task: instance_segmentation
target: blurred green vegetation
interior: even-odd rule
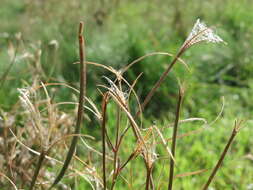
[[[78,66],[72,63],[78,61],[77,27],[80,20],[85,22],[85,31],[87,60],[104,64],[119,69],[134,60],[148,53],[155,52],[167,52],[175,54],[187,36],[197,18],[217,28],[217,33],[226,41],[228,45],[212,44],[201,44],[188,50],[183,57],[190,69],[190,73],[181,63],[176,65],[149,105],[145,114],[148,118],[143,122],[150,123],[155,120],[158,126],[163,126],[169,121],[173,121],[173,114],[177,96],[178,78],[187,85],[182,118],[195,117],[205,117],[209,122],[215,119],[222,106],[221,96],[225,98],[225,106],[221,120],[215,123],[215,127],[209,129],[203,133],[187,137],[178,142],[177,165],[176,172],[181,173],[205,168],[209,169],[213,167],[223,148],[232,128],[234,119],[239,118],[249,120],[248,125],[238,136],[221,170],[212,185],[213,189],[245,189],[252,184],[253,174],[253,162],[245,157],[248,153],[252,155],[252,116],[253,104],[251,100],[253,95],[253,23],[253,0],[213,0],[209,1],[195,0],[170,0],[166,1],[158,0],[136,0],[103,0],[99,1],[89,0],[84,1],[78,0],[65,1],[55,0],[1,0],[0,15],[0,78],[7,72],[5,83],[1,82],[0,95],[0,107],[8,112],[18,99],[17,88],[30,84],[36,78],[48,82],[59,81],[78,86]],[[158,55],[147,58],[134,66],[126,73],[126,77],[131,82],[142,72],[144,72],[136,87],[137,93],[144,97],[172,59],[166,56]],[[88,94],[94,100],[98,99],[95,85],[102,82],[101,76],[110,74],[90,66],[88,73]],[[176,189],[193,189],[197,186],[201,186],[208,176],[208,172],[198,176],[182,178],[176,181]],[[69,90],[60,89],[58,99],[64,101],[72,97]],[[183,124],[180,134],[193,129],[196,124]],[[116,189],[124,189],[124,182],[117,183]],[[141,178],[137,176],[137,184],[142,184]],[[133,168],[139,168],[138,161],[134,167]],[[85,186],[80,181],[80,189]],[[163,168],[159,165],[156,170]]]

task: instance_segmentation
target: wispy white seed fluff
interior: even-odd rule
[[[30,92],[28,88],[19,88],[17,89],[20,95],[19,96],[20,102],[21,100],[22,105],[24,108],[26,110],[32,113],[36,112],[34,107],[31,101],[30,100]]]
[[[197,43],[204,41],[212,43],[219,43],[224,42],[215,32],[212,28],[207,27],[205,23],[200,21],[200,19],[197,19],[196,23],[194,24],[193,28],[184,43],[185,48],[187,48]]]
[[[121,91],[114,82],[107,77],[103,76],[103,78],[105,78],[107,80],[110,85],[110,91],[120,99],[125,106],[127,103],[128,93],[126,92]]]

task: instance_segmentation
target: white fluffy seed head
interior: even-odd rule
[[[197,43],[204,41],[212,43],[225,43],[215,32],[212,28],[207,27],[205,23],[200,21],[200,19],[197,19],[196,23],[194,25],[192,30],[187,38],[184,43],[183,47],[186,48],[187,48]]]

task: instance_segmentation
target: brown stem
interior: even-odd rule
[[[125,162],[124,164],[121,164],[123,165],[119,168],[118,172],[120,172],[132,159],[136,156],[136,152],[133,152]]]
[[[78,37],[79,41],[79,46],[80,66],[80,86],[79,103],[77,116],[77,120],[74,134],[78,134],[80,133],[81,123],[82,125],[84,107],[86,92],[86,73],[87,69],[86,66],[87,66],[85,58],[85,50],[84,39],[82,35],[83,31],[83,22],[80,22],[79,29]],[[78,136],[74,136],[73,138],[63,166],[60,172],[52,185],[49,189],[51,189],[57,184],[58,184],[64,175],[69,165],[75,151],[75,148],[78,140]]]
[[[116,148],[119,140],[119,132],[121,117],[121,109],[118,105],[117,110],[117,116],[116,131],[116,135],[115,146]]]
[[[146,182],[146,186],[145,190],[149,190],[150,183],[151,181],[152,167],[151,168],[148,166],[148,162],[147,164],[147,171]]]
[[[172,141],[172,146],[171,151],[174,158],[175,159],[176,142],[177,133],[179,118],[180,114],[180,110],[182,102],[183,96],[183,91],[180,87],[179,93],[177,106],[176,111],[176,116],[174,125]],[[172,190],[173,181],[174,173],[174,161],[171,157],[170,162],[170,170],[169,179],[168,190]]]
[[[168,74],[179,58],[183,53],[184,51],[183,49],[179,51],[179,52],[168,67],[163,73],[159,79],[155,84],[151,90],[145,98],[143,103],[141,105],[141,110],[139,110],[136,114],[136,116],[139,116],[140,112],[144,110],[144,109],[151,99],[156,91],[160,86],[163,81],[164,81]]]
[[[107,187],[106,180],[106,111],[108,96],[108,94],[105,94],[103,98],[102,107],[102,116],[103,120],[102,121],[102,146],[103,152],[102,150],[103,158],[103,164],[102,162],[103,168],[103,184],[104,190],[106,190],[106,185]]]
[[[154,190],[155,190],[155,186],[153,177],[152,172],[151,170],[151,178],[150,176],[151,180],[150,182],[151,184],[151,189]]]
[[[106,140],[108,147],[110,147],[114,152],[115,150],[115,149],[110,139],[106,128],[105,129],[105,134]]]
[[[234,127],[230,137],[221,155],[219,160],[218,161],[211,174],[208,180],[204,186],[203,186],[202,190],[207,190],[208,188],[208,187],[212,181],[219,168],[220,168],[223,161],[229,148],[233,141],[238,131],[238,126],[234,125],[236,126]]]
[[[113,190],[114,186],[115,185],[118,174],[117,159],[117,155],[118,151],[117,149],[114,153],[114,170],[113,177],[112,181],[111,190]]]
[[[118,174],[118,167],[117,163],[118,157],[118,153],[119,145],[118,147],[119,137],[119,131],[121,116],[121,110],[119,106],[117,108],[117,114],[116,129],[116,135],[115,144],[114,159],[114,168],[113,177],[112,181],[111,190],[113,190],[114,186],[115,185]]]
[[[45,152],[42,150],[41,154],[40,154],[38,162],[33,176],[29,190],[32,190],[34,187],[36,181],[39,174],[39,172],[41,168],[43,161],[45,157]]]

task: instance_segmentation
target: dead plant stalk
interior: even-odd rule
[[[103,160],[102,164],[103,168],[103,186],[104,190],[106,190],[106,185],[107,187],[106,180],[106,110],[108,99],[108,93],[106,93],[103,98],[102,105],[102,147],[103,151],[102,152],[103,156]]]
[[[174,126],[173,131],[172,143],[172,147],[171,149],[173,157],[175,158],[176,142],[177,136],[177,132],[179,120],[180,112],[181,107],[183,98],[183,93],[184,93],[182,88],[180,86],[178,97],[178,101],[176,110],[176,114]],[[174,174],[174,161],[171,157],[170,162],[170,168],[169,179],[168,190],[172,190]]]
[[[238,124],[236,120],[235,123],[235,124],[230,137],[220,157],[218,161],[211,174],[206,183],[203,187],[202,190],[207,190],[210,184],[214,178],[218,170],[221,166],[224,159],[234,139],[238,133],[241,127],[240,128],[240,124],[243,122],[241,120]]]
[[[79,38],[79,46],[80,66],[80,86],[79,103],[77,115],[77,120],[75,130],[75,134],[79,134],[83,118],[83,110],[84,112],[83,106],[85,102],[86,90],[86,75],[87,67],[85,53],[85,47],[83,33],[83,22],[80,22],[79,27],[78,40]],[[60,181],[63,177],[69,165],[75,151],[75,148],[78,140],[78,136],[74,136],[73,138],[63,166],[60,172],[56,178],[50,189],[59,183]]]

